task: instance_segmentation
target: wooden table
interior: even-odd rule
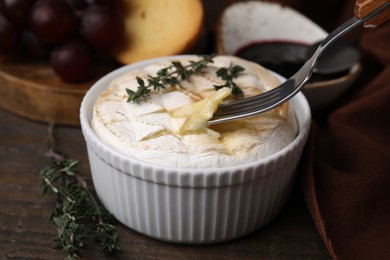
[[[48,124],[38,123],[19,117],[0,109],[0,259],[64,259],[64,253],[51,248],[56,229],[48,217],[54,205],[54,197],[42,197],[40,189],[39,171],[49,163],[46,154],[45,137],[47,133]],[[123,253],[113,259],[326,259],[330,258],[314,226],[306,207],[297,182],[289,200],[282,212],[268,225],[249,235],[233,241],[210,245],[195,246],[181,245],[163,242],[141,235],[119,224],[118,228],[120,239],[120,243]],[[67,154],[72,158],[80,161],[82,174],[86,176],[90,175],[85,143],[79,127],[69,127],[61,126],[56,128],[57,134],[58,149]],[[88,250],[83,252],[84,259],[105,259],[106,257],[95,244],[92,240],[88,246]]]
[[[0,259],[63,259],[65,255],[61,252],[51,248],[56,232],[56,228],[49,220],[50,211],[54,208],[55,197],[42,197],[40,188],[39,171],[47,165],[45,138],[47,133],[48,125],[44,123],[33,122],[0,109]],[[113,259],[331,259],[315,228],[304,202],[298,181],[287,204],[283,210],[271,223],[257,231],[244,237],[233,241],[210,245],[193,246],[168,243],[149,238],[135,232],[120,224],[117,226],[120,238],[120,243],[123,253]],[[79,160],[82,174],[89,177],[90,173],[85,143],[79,127],[71,127],[59,126],[57,130],[57,148],[74,159]],[[217,1],[204,1],[206,14],[206,26],[213,27],[220,11],[230,0],[219,0]],[[90,241],[87,250],[83,252],[84,259],[103,259],[107,258],[93,241]]]

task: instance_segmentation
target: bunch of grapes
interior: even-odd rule
[[[107,53],[122,39],[124,32],[124,22],[118,11],[119,0],[0,0],[0,55],[11,55],[15,53],[27,52],[34,57],[48,59],[55,73],[66,82],[75,82],[85,80],[93,63],[94,53]]]

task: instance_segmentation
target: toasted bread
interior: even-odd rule
[[[203,26],[204,12],[201,0],[124,0],[123,8],[125,24],[125,35],[122,41],[113,51],[114,56],[121,64],[127,64],[146,59],[157,57],[179,54],[187,52],[192,48],[197,41],[200,35]]]

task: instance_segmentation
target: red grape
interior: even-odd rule
[[[19,46],[20,38],[20,30],[17,28],[6,19],[2,13],[0,13],[0,40],[1,38],[0,45],[0,53],[8,54],[14,50]]]
[[[27,20],[28,14],[32,5],[37,1],[35,0],[3,0],[3,12],[9,21],[15,25],[19,26],[23,26],[26,22]]]
[[[51,55],[51,65],[55,73],[61,78],[65,81],[70,82],[75,82],[84,80],[88,75],[91,63],[91,56],[90,51],[87,45],[82,41],[77,39],[73,39],[58,46],[54,49]]]
[[[60,0],[38,0],[34,5],[31,10],[30,17],[30,26],[31,30],[40,41],[47,43],[59,43],[64,41],[71,36],[74,32],[77,26],[77,19],[72,9],[68,3]]]
[[[107,6],[101,5],[102,6],[96,5],[87,8],[81,18],[81,27],[80,29],[81,33],[93,47],[103,50],[108,50],[115,46],[119,41],[122,37],[124,33],[124,25],[123,21],[116,11],[116,10]]]
[[[87,4],[86,0],[68,0],[68,2],[72,7],[73,9],[78,10],[82,10],[87,7],[88,3]]]
[[[30,54],[31,54],[35,57],[40,58],[46,58],[50,56],[50,53],[52,48],[50,45],[43,43],[36,38],[34,34],[30,31],[26,29],[23,33],[23,43],[26,48]]]
[[[88,4],[93,5],[105,5],[113,7],[117,8],[116,7],[119,5],[120,1],[116,0],[86,0]]]
[[[96,54],[105,55],[121,40],[125,32],[124,21],[119,14],[119,7],[122,1],[114,0],[0,0],[0,54],[13,54],[15,49],[22,55],[29,54],[38,58],[49,58],[52,69],[61,79],[67,82],[77,82],[87,79],[93,58],[97,58]]]

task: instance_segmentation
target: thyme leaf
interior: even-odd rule
[[[47,154],[50,159],[49,165],[40,171],[41,188],[43,195],[56,195],[56,203],[55,207],[52,211],[50,217],[57,229],[57,233],[54,239],[53,247],[64,252],[66,255],[65,259],[79,259],[82,250],[86,248],[88,239],[94,239],[100,246],[105,253],[113,254],[121,251],[118,241],[118,234],[114,225],[115,221],[111,214],[98,204],[94,196],[93,189],[79,173],[79,162],[55,151],[55,143],[53,125],[50,125],[47,138],[49,150]]]

